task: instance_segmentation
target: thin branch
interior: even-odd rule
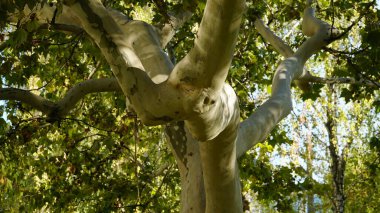
[[[333,48],[325,47],[322,49],[332,54],[337,55],[356,55],[364,52],[369,49],[369,46],[366,46],[366,47],[352,51],[345,51],[333,49]]]
[[[68,91],[65,97],[61,100],[55,103],[35,94],[28,90],[19,89],[15,88],[0,88],[0,100],[17,100],[30,105],[36,109],[49,116],[49,118],[56,119],[60,118],[67,114],[70,110],[74,108],[77,102],[85,96],[86,94],[99,92],[120,91],[121,90],[115,78],[105,78],[103,79],[95,79],[87,80],[76,85]]]
[[[307,82],[323,84],[328,84],[332,85],[337,84],[346,84],[362,86],[368,87],[372,87],[379,88],[380,86],[380,82],[377,82],[370,80],[363,79],[357,80],[354,78],[344,77],[340,77],[324,78],[313,76],[310,75],[302,79],[302,83],[303,81]]]
[[[143,206],[148,206],[159,194],[163,185],[164,185],[166,179],[170,173],[172,168],[172,165],[170,165],[167,169],[167,171],[164,176],[160,184],[154,194],[155,195],[153,195],[145,202],[144,202]]]
[[[118,133],[118,132],[114,130],[110,130],[97,127],[94,125],[92,125],[87,122],[86,121],[74,118],[64,117],[66,118],[61,118],[61,120],[66,121],[64,120],[69,121],[74,121],[78,123],[78,124],[82,124],[82,127],[84,123],[84,125],[100,131],[103,131],[109,133]]]
[[[45,24],[41,24],[38,29],[45,29],[61,31],[73,33],[78,34],[84,32],[82,28],[79,27],[74,25],[65,24],[53,23],[55,24],[47,23],[43,23]]]
[[[360,15],[357,20],[356,20],[342,32],[339,34],[331,37],[330,40],[331,40],[330,42],[341,39],[342,38],[349,33],[354,26],[359,23],[359,22],[364,16],[364,14],[360,14]]]
[[[360,67],[359,69],[358,65],[354,64],[351,59],[352,58],[347,57],[346,59],[349,65],[355,70],[358,75],[362,77],[362,79],[366,79],[366,81],[368,81],[375,85],[376,87],[380,89],[380,83],[378,82],[376,82],[370,78],[370,77],[365,74],[366,73],[361,72]]]

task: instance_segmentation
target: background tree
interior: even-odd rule
[[[35,1],[7,1],[1,5],[2,13],[8,15],[0,21],[3,31],[0,98],[7,100],[5,107],[9,122],[1,119],[2,165],[0,180],[5,195],[1,201],[4,209],[30,209],[44,208],[123,211],[153,209],[157,211],[178,208],[179,201],[176,196],[181,188],[181,211],[240,212],[243,208],[237,159],[259,142],[265,140],[272,128],[291,111],[290,84],[293,79],[298,79],[297,85],[305,91],[304,98],[317,98],[322,87],[316,83],[340,84],[347,83],[354,86],[342,89],[342,95],[348,100],[373,99],[379,87],[379,75],[376,71],[377,58],[376,37],[378,29],[377,12],[373,7],[376,2],[333,2],[321,1],[313,5],[319,9],[322,19],[329,21],[329,25],[313,17],[310,1],[304,2],[293,1],[247,2],[246,9],[243,2],[132,1],[66,1],[55,4]],[[301,166],[271,168],[268,153],[279,142],[291,142],[282,130],[275,129],[267,142],[259,145],[259,152],[244,156],[240,163],[243,178],[251,179],[253,174],[257,181],[252,185],[258,197],[279,210],[290,210],[295,196],[289,196],[311,186],[309,182],[297,183],[294,171],[301,177],[305,174]],[[303,69],[305,61],[322,48],[326,48],[315,59],[328,59],[332,55],[337,68],[333,73],[334,77],[321,78]],[[269,48],[273,48],[286,58],[277,68],[270,91],[271,97],[250,115],[257,106],[254,101],[258,92],[269,85],[279,57]],[[304,8],[303,33],[311,38],[305,40],[303,35],[285,36],[286,32],[294,32],[289,21],[300,20]],[[290,41],[282,40],[266,27],[259,17],[263,18]],[[141,122],[150,125],[165,124],[166,141],[158,128],[141,126]],[[324,47],[335,39],[343,39],[335,45],[351,50],[349,51]],[[167,142],[178,166],[179,176],[176,172],[164,141]],[[354,38],[360,46],[352,53],[350,43]],[[235,92],[225,82],[226,78],[239,97],[240,114]],[[248,191],[251,186],[243,181],[243,191]],[[335,10],[348,9],[337,16]],[[181,187],[177,185],[173,179],[180,179]],[[259,155],[257,165],[251,162]],[[115,92],[100,95],[96,92]],[[142,18],[145,22],[131,20]],[[358,36],[358,28],[364,28]],[[292,47],[300,47],[293,53]],[[240,23],[245,10],[247,14]],[[263,38],[273,46],[268,46]]]

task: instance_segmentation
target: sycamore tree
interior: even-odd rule
[[[129,182],[120,178],[125,176],[111,170],[118,167],[115,155],[129,155],[136,166],[130,169],[136,181],[142,181],[138,170],[161,162],[163,167],[145,179],[154,181],[155,176],[170,168],[159,156],[154,159],[148,149],[144,151],[147,164],[140,165],[137,154],[137,141],[147,140],[151,143],[161,143],[160,136],[150,135],[154,138],[147,139],[154,126],[162,125],[165,129],[167,145],[174,156],[180,175],[180,212],[242,212],[244,208],[239,174],[238,159],[258,143],[266,139],[272,130],[292,109],[291,85],[293,81],[304,93],[313,95],[318,88],[312,83],[327,84],[347,83],[357,87],[371,89],[365,93],[372,96],[379,87],[379,75],[372,70],[360,74],[356,71],[361,64],[370,61],[375,66],[377,59],[376,40],[379,31],[374,1],[358,3],[337,4],[337,8],[354,6],[355,12],[341,13],[344,19],[357,18],[347,25],[336,26],[334,13],[323,11],[330,24],[315,16],[315,7],[322,9],[326,1],[316,2],[309,0],[287,4],[282,1],[274,1],[270,3],[220,0],[198,1],[132,1],[69,0],[56,2],[44,1],[5,1],[1,3],[1,76],[0,99],[7,100],[8,118],[19,133],[11,134],[5,120],[1,120],[2,146],[10,150],[7,156],[0,156],[0,161],[9,158],[20,150],[9,148],[12,141],[18,141],[21,150],[30,141],[45,141],[24,152],[39,166],[47,165],[37,153],[50,154],[49,162],[57,166],[48,169],[57,176],[51,177],[45,173],[38,173],[38,187],[46,189],[52,195],[50,200],[39,193],[25,196],[21,192],[19,199],[32,199],[39,207],[59,204],[59,209],[76,199],[77,189],[71,192],[71,197],[63,199],[68,190],[55,190],[66,184],[87,184],[78,196],[94,193],[86,202],[101,202],[111,195],[113,203],[104,204],[102,209],[143,208],[153,208],[142,204],[141,192],[150,184],[137,184],[133,190],[127,190]],[[363,36],[369,45],[359,51],[372,53],[345,58],[351,69],[335,78],[324,78],[313,75],[305,67],[306,61],[322,50],[336,54],[343,52],[325,46],[335,41],[346,37],[352,28],[360,24],[364,26]],[[265,25],[261,18],[274,19],[279,17],[272,13],[273,7],[281,12],[285,21],[292,19],[302,19],[302,35],[292,48]],[[277,56],[278,65],[270,81],[259,71],[264,53],[250,54],[246,46],[260,46],[257,41],[259,35],[284,57]],[[264,84],[271,81],[271,94],[268,100],[260,106],[249,106],[248,98],[254,91],[252,84],[237,71],[245,70]],[[2,166],[1,183],[16,188],[7,178],[5,171],[17,170],[19,163]],[[102,191],[90,191],[94,176],[100,177]],[[131,191],[135,193],[136,205],[124,205]],[[358,90],[346,89],[344,94],[353,98]],[[46,179],[59,180],[57,185],[46,185]],[[37,112],[30,109],[40,111],[44,116],[37,119],[31,119]],[[115,92],[102,97],[92,98],[101,92]],[[23,126],[20,117],[30,121],[33,125]],[[139,134],[140,123],[150,127]],[[134,150],[124,141],[135,140]],[[36,183],[36,179],[25,179],[24,184]],[[112,169],[98,173],[107,164]],[[146,203],[156,199],[158,188],[155,193]],[[267,71],[273,66],[263,66],[262,70]],[[23,172],[33,173],[31,166]],[[91,127],[77,127],[78,123]],[[108,180],[117,177],[115,183]],[[60,173],[69,174],[61,178]],[[38,132],[39,139],[33,135]]]

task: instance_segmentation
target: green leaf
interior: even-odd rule
[[[26,30],[29,32],[33,32],[34,30],[38,29],[38,28],[40,25],[37,20],[35,20],[28,22],[26,25]]]
[[[374,30],[376,31],[372,31],[368,32],[366,39],[368,43],[374,46],[380,45],[380,30]]]
[[[380,151],[380,138],[374,137],[372,137],[369,143],[371,149],[373,149],[377,151]]]
[[[341,97],[345,98],[345,101],[348,102],[353,99],[353,92],[346,88],[343,88],[341,92]]]
[[[12,35],[12,45],[16,47],[21,45],[22,44],[27,40],[28,32],[25,30],[21,28],[17,29]]]
[[[320,98],[321,89],[325,86],[322,84],[312,84],[310,90],[306,92],[301,94],[301,98],[304,100],[310,99],[312,100],[316,100],[319,96]]]
[[[34,8],[36,6],[37,2],[37,0],[29,0],[25,2],[27,3],[25,4],[27,4],[29,8]]]

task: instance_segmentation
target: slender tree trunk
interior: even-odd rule
[[[311,133],[311,128],[307,136],[306,151],[307,171],[307,177],[311,180],[312,180],[313,166],[312,162],[314,157],[312,140]],[[313,213],[315,212],[314,199],[314,195],[312,191],[309,191],[307,194],[307,213]]]
[[[335,120],[335,114],[336,98],[334,95],[333,89],[331,88],[329,96],[329,103],[327,109],[327,117],[326,128],[328,133],[329,143],[328,148],[330,153],[331,159],[331,163],[330,167],[331,171],[333,188],[333,196],[332,200],[333,204],[333,209],[335,213],[343,213],[345,205],[344,180],[345,165],[346,163],[344,157],[344,153],[340,154],[338,147],[338,139],[336,135],[336,130],[337,128]]]

